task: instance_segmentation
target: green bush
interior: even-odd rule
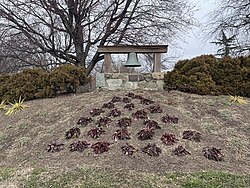
[[[11,74],[0,74],[0,83],[1,81],[0,90],[0,101],[3,100],[14,101],[12,100],[17,99],[21,96],[27,100],[30,100],[40,98],[51,97],[55,96],[60,93],[70,93],[75,92],[78,85],[85,85],[88,81],[83,68],[76,67],[72,65],[61,65],[49,73],[41,69],[36,68],[32,69],[26,69],[19,73]]]
[[[70,93],[75,92],[78,85],[84,85],[88,81],[86,75],[85,77],[85,72],[83,68],[80,68],[72,65],[66,64],[67,65],[62,65],[60,66],[54,70],[49,74],[49,78],[50,84],[52,88],[54,93],[62,93],[60,92],[66,93]]]
[[[214,95],[225,94],[238,95],[248,97],[250,96],[250,56],[244,57],[232,58],[228,56],[221,59],[217,59],[211,55],[203,55],[198,57],[188,60],[179,61],[175,66],[174,70],[165,74],[164,80],[166,89],[176,89],[181,91],[194,93],[201,94],[207,94]]]

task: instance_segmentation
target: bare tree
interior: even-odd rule
[[[181,0],[85,0],[0,0],[0,15],[2,22],[2,27],[14,36],[15,34],[22,33],[31,44],[36,47],[39,51],[52,56],[62,61],[66,61],[77,66],[82,66],[86,68],[86,73],[89,74],[96,64],[104,57],[96,51],[98,46],[117,44],[115,45],[126,44],[156,44],[168,42],[178,37],[179,35],[193,24],[192,10],[187,1]]]
[[[220,35],[222,30],[226,33],[231,36],[234,36],[234,38],[236,42],[234,46],[234,51],[239,53],[242,54],[249,54],[250,52],[250,1],[248,0],[228,0],[224,1],[221,0],[221,3],[217,10],[213,11],[212,14],[211,20],[209,25],[210,29],[210,33],[211,35],[216,37]]]
[[[21,33],[13,35],[9,33],[7,34],[2,32],[2,34],[0,40],[0,73],[3,72],[9,73],[13,72],[17,72],[25,68],[30,67],[38,67],[42,68],[45,70],[51,69],[58,64],[66,63],[65,62],[61,62],[59,58],[58,61],[56,58],[51,56],[51,55],[45,53],[35,46]]]

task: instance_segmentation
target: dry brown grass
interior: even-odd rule
[[[101,108],[102,104],[110,100],[114,96],[124,96],[128,91],[98,91],[90,93],[62,96],[55,98],[30,101],[25,102],[30,108],[11,116],[7,116],[0,112],[0,167],[7,167],[22,168],[26,169],[35,168],[66,169],[74,169],[78,167],[99,167],[114,170],[120,169],[125,171],[130,170],[141,172],[195,172],[215,170],[242,173],[250,173],[250,163],[250,104],[241,105],[229,102],[227,96],[203,96],[178,92],[174,91],[169,92],[163,91],[134,91],[134,93],[153,100],[163,108],[163,114],[149,114],[150,118],[159,122],[162,129],[156,130],[153,139],[148,141],[139,141],[136,134],[144,125],[142,120],[132,122],[132,126],[129,129],[132,139],[127,141],[122,141],[112,144],[110,151],[102,154],[96,157],[91,149],[81,153],[69,151],[69,144],[77,139],[69,140],[65,140],[65,132],[71,128],[77,126],[76,123],[81,116],[88,116],[91,108]],[[149,143],[156,143],[162,150],[162,154],[158,157],[151,157],[141,152],[136,153],[130,157],[122,155],[120,147],[127,142],[131,144],[138,149],[144,147]],[[202,153],[202,148],[207,146],[212,146],[220,148],[225,160],[219,162],[212,161],[205,158]],[[201,132],[202,136],[202,142],[194,142],[181,139],[182,131],[189,129]],[[108,141],[113,143],[112,135],[118,128],[116,123],[119,118],[114,118],[110,126],[106,128],[106,133],[99,139],[102,141]],[[160,136],[166,132],[175,134],[180,141],[172,146],[167,146],[161,143]],[[48,153],[46,149],[49,143],[54,140],[65,143],[65,149],[57,153]],[[172,150],[179,145],[183,145],[192,154],[187,156],[182,157],[172,156]],[[165,113],[179,117],[179,124],[163,124],[160,119]],[[91,138],[86,134],[90,128],[95,127],[94,122],[86,127],[80,127],[82,133],[78,140],[86,140],[93,143],[97,141]],[[131,116],[131,112],[122,109],[125,104],[117,103],[117,107],[123,111],[122,116],[125,117]],[[136,110],[146,108],[135,100]],[[110,111],[106,109],[104,115]]]

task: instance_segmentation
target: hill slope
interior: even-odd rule
[[[130,170],[144,172],[195,172],[216,170],[241,173],[249,173],[250,165],[250,105],[240,105],[230,103],[227,96],[203,96],[172,91],[168,92],[164,91],[133,91],[136,94],[152,100],[163,109],[163,113],[151,114],[147,109],[150,105],[141,104],[139,99],[131,99],[135,105],[135,109],[131,112],[123,108],[125,104],[120,102],[114,104],[122,112],[121,117],[111,117],[112,121],[109,126],[103,128],[106,132],[98,140],[90,138],[87,134],[90,129],[96,127],[95,123],[100,117],[93,117],[94,122],[84,127],[76,124],[80,117],[90,117],[89,112],[94,108],[101,108],[103,104],[109,101],[115,96],[125,97],[128,91],[97,91],[91,93],[63,96],[55,98],[30,101],[26,102],[29,108],[12,116],[6,116],[0,112],[0,167],[33,168],[43,167],[56,170],[69,169],[74,169],[82,166],[107,168],[113,170]],[[144,108],[149,118],[158,122],[161,128],[154,131],[155,133],[151,140],[138,140],[137,134],[145,125],[143,124],[144,120],[132,120],[132,125],[128,129],[131,134],[131,140],[119,140],[115,143],[112,136],[118,128],[117,121],[122,117],[131,117],[131,113]],[[99,141],[107,141],[112,143],[109,151],[97,156],[93,153],[92,149],[88,149],[82,153],[69,151],[69,144],[77,140],[85,140],[91,143]],[[144,147],[149,143],[154,143],[162,149],[162,153],[157,157],[152,157],[140,151],[136,152],[131,156],[126,156],[122,154],[121,148],[125,143],[129,143],[139,150]],[[223,155],[223,161],[218,161],[209,160],[203,156],[202,149],[209,146],[220,148]],[[186,130],[194,130],[201,133],[202,139],[198,142],[182,139],[182,133]],[[175,134],[179,141],[173,145],[167,146],[161,142],[161,136],[165,133],[170,133]],[[53,153],[46,152],[46,149],[50,143],[55,140],[65,144],[65,149],[59,152]],[[81,131],[81,135],[77,138],[65,140],[65,132],[74,127],[79,127]],[[183,146],[192,154],[180,157],[176,156],[171,152],[179,145]],[[178,124],[163,123],[160,118],[166,114],[178,117]],[[110,110],[105,108],[102,116],[105,116]]]

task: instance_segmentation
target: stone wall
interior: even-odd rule
[[[96,86],[97,88],[101,88],[113,90],[118,89],[129,89],[127,90],[135,89],[156,90],[163,90],[163,86],[164,84],[163,80],[164,76],[164,73],[159,72],[155,72],[153,73],[97,73],[96,76]]]

